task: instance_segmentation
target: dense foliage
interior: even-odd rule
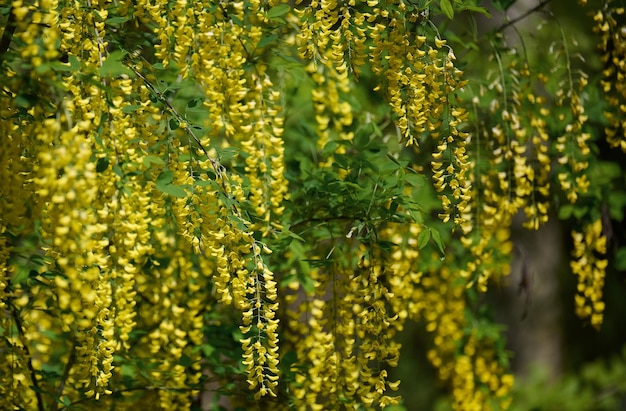
[[[189,1],[185,0],[15,0],[0,8],[0,139],[0,409],[135,409],[144,403],[162,409],[379,409],[402,403],[390,371],[401,361],[399,335],[409,321],[423,325],[430,338],[426,357],[448,389],[456,410],[507,409],[514,380],[501,327],[493,321],[485,291],[506,278],[515,249],[510,237],[514,217],[523,215],[525,229],[536,230],[556,216],[572,226],[571,270],[577,279],[573,308],[581,320],[599,329],[603,322],[605,273],[626,268],[625,233],[612,228],[623,221],[626,202],[626,15],[621,1],[579,2],[585,25],[566,28],[547,0],[515,19],[497,19],[516,1],[434,0]],[[531,292],[525,275],[519,289]],[[534,18],[530,34],[523,23]]]

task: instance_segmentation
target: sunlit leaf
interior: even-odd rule
[[[271,8],[267,13],[267,17],[270,18],[274,18],[282,16],[288,13],[291,7],[287,4],[280,4]]]
[[[450,1],[451,0],[440,0],[440,7],[442,11],[448,18],[452,20],[454,17],[454,10]]]

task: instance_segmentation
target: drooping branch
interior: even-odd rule
[[[70,355],[64,368],[63,374],[57,392],[57,398],[61,398],[71,370],[75,362],[76,358],[76,347],[74,338],[72,338]]]
[[[39,385],[35,370],[32,361],[30,351],[28,347],[23,325],[15,307],[12,307],[12,311],[14,320],[18,330],[26,356],[28,370],[29,370],[31,381],[33,385],[36,398],[37,398],[37,407],[38,411],[45,411],[43,398],[41,394],[42,391]]]
[[[500,32],[513,25],[524,19],[530,15],[540,10],[546,6],[552,0],[542,0],[534,7],[528,10],[519,16],[505,23],[496,29],[495,32],[496,33]]]
[[[15,15],[13,12],[13,7],[10,7],[8,14],[8,19],[4,31],[0,40],[0,67],[4,61],[4,57],[7,52],[12,41],[13,35],[17,27],[17,24]]]
[[[133,70],[137,76],[141,78],[150,91],[161,101],[176,118],[180,124],[184,124],[184,128],[188,135],[191,136],[210,162],[217,177],[219,177],[225,172],[224,168],[220,163],[217,158],[212,157],[195,134],[184,117],[178,113],[178,112],[155,86],[141,73],[137,70],[133,68]]]

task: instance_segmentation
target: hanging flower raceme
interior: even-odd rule
[[[610,108],[604,113],[610,125],[605,128],[607,140],[612,147],[618,147],[626,153],[626,130],[623,119],[626,114],[626,88],[625,84],[626,74],[626,27],[624,20],[625,8],[614,1],[607,1],[601,9],[594,12],[593,18],[595,23],[594,31],[600,35],[599,47],[602,53],[602,60],[604,64],[602,85],[605,96]]]
[[[287,299],[305,298],[290,316],[288,327],[292,336],[299,336],[290,341],[299,358],[307,359],[306,372],[298,372],[292,388],[299,408],[324,409],[350,404],[354,405],[363,404],[369,409],[398,403],[399,398],[388,394],[398,389],[399,381],[389,381],[385,366],[397,367],[400,345],[394,342],[395,333],[402,328],[403,319],[391,313],[389,304],[394,297],[385,279],[392,278],[394,274],[386,268],[372,245],[360,245],[359,252],[351,263],[357,262],[356,267],[346,266],[339,262],[329,265],[323,270],[314,270],[309,273],[316,284],[314,293]]]
[[[279,353],[277,328],[279,321],[276,317],[276,312],[278,308],[276,283],[273,274],[268,268],[261,253],[270,254],[271,252],[267,247],[254,243],[252,247],[253,259],[252,266],[248,269],[243,269],[242,276],[245,282],[247,298],[241,302],[243,315],[243,324],[240,328],[245,337],[241,341],[244,352],[243,357],[243,363],[246,367],[247,379],[250,389],[255,391],[256,400],[265,395],[277,396]]]
[[[513,377],[507,373],[500,336],[475,304],[490,281],[508,274],[513,216],[523,210],[526,228],[537,229],[547,221],[551,188],[566,197],[575,216],[592,207],[574,207],[583,197],[599,204],[604,188],[594,180],[606,164],[597,162],[587,117],[596,116],[586,75],[572,69],[565,40],[554,55],[554,82],[533,68],[494,34],[494,55],[486,64],[467,65],[469,72],[495,66],[474,95],[453,49],[455,24],[439,24],[439,17],[482,10],[469,1],[343,0],[12,0],[0,12],[0,141],[0,409],[30,409],[60,406],[129,410],[148,404],[167,410],[230,406],[276,409],[381,409],[401,403],[391,371],[400,361],[399,335],[407,319],[423,323],[428,337],[427,357],[442,383],[449,385],[455,410],[507,409]],[[593,15],[605,65],[601,85],[608,100],[606,136],[611,147],[623,147],[624,8],[609,0]],[[571,267],[579,282],[575,312],[597,328],[602,323],[608,228],[586,216],[587,225],[573,232],[574,249]],[[482,47],[482,36],[467,48]]]
[[[605,272],[609,260],[598,256],[604,256],[607,251],[607,240],[602,231],[602,220],[598,219],[585,226],[582,232],[573,231],[572,236],[574,243],[573,258],[570,264],[572,271],[578,280],[577,293],[575,297],[576,313],[582,319],[589,319],[594,327],[599,328],[602,324],[605,304],[602,300]]]
[[[304,8],[295,8],[299,28],[297,39],[300,53],[303,58],[311,60],[315,66],[321,64],[333,67],[340,76],[351,74],[358,78],[360,70],[366,59],[367,53],[366,45],[369,13],[360,11],[353,2],[338,2],[334,0],[323,0],[308,3]],[[297,7],[301,0],[296,2]]]

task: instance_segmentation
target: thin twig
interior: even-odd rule
[[[125,393],[129,392],[138,391],[156,391],[154,392],[164,391],[184,393],[196,391],[199,389],[197,387],[177,388],[148,386],[144,387],[131,387],[114,391],[108,395],[111,397]],[[71,407],[83,403],[94,400],[94,397],[86,397],[73,402],[68,406]]]
[[[13,7],[11,6],[8,13],[8,17],[4,31],[0,40],[0,66],[2,65],[4,58],[5,53],[8,51],[14,33],[17,27],[16,17],[13,12]]]
[[[27,342],[23,327],[20,319],[14,307],[12,307],[13,317],[19,333],[26,356],[27,360],[27,366],[30,374],[31,382],[32,382],[37,400],[37,409],[40,411],[45,411],[44,405],[43,398],[41,394],[42,391],[39,385],[33,364],[32,363],[30,351],[28,348]]]
[[[191,136],[210,162],[217,176],[222,177],[225,168],[219,163],[218,159],[211,157],[191,128],[186,118],[179,114],[178,112],[165,97],[144,75],[137,70],[132,68],[136,75],[142,79],[145,85],[149,88],[151,92],[155,94],[162,103],[166,105],[169,111],[176,117],[179,122],[183,124],[186,132]]]
[[[57,392],[57,398],[60,398],[64,390],[66,382],[69,376],[71,369],[74,364],[76,356],[76,351],[75,340],[76,339],[72,338],[71,345],[72,346],[68,360],[64,368],[63,374]],[[57,407],[58,410],[58,404]]]
[[[504,30],[510,26],[515,24],[529,16],[531,14],[541,9],[552,1],[550,0],[543,0],[534,7],[528,10],[521,15],[505,23],[495,30],[496,33],[500,32]]]

